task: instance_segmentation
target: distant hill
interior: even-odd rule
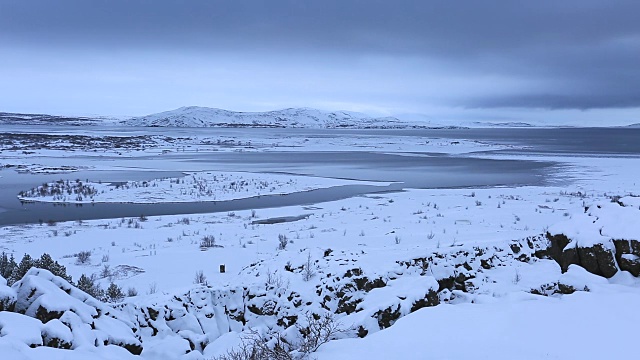
[[[0,112],[0,124],[13,125],[60,125],[75,126],[98,125],[103,125],[109,121],[113,121],[113,119],[102,117],[85,117],[63,116],[40,114],[7,113],[3,112]]]
[[[309,108],[291,108],[280,110],[264,112],[237,112],[213,108],[190,106],[150,115],[123,120],[120,124],[132,126],[171,127],[263,127],[286,128],[309,128],[324,129],[347,128],[361,129],[374,128],[412,128],[427,127],[419,123],[405,122],[393,117],[370,117],[364,114],[344,111],[325,111]]]

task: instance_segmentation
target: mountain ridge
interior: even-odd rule
[[[176,109],[120,121],[121,125],[160,127],[262,127],[285,128],[317,128],[321,129],[350,128],[358,129],[367,128],[408,128],[427,127],[423,124],[402,121],[394,117],[372,117],[360,113],[345,111],[325,111],[306,107],[298,108],[291,108],[262,112],[239,112],[215,108],[192,106],[187,106]]]

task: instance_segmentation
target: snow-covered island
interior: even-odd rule
[[[35,188],[19,193],[18,198],[24,201],[33,201],[77,204],[106,202],[115,203],[150,203],[224,201],[266,195],[281,195],[338,186],[355,185],[388,186],[387,182],[360,181],[300,176],[287,174],[262,174],[238,172],[213,172],[209,171],[189,174],[180,178],[164,178],[147,181],[133,181],[117,184],[107,184],[99,182],[84,182],[78,178],[74,181],[64,180],[44,184]]]

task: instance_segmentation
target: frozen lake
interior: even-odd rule
[[[245,139],[274,136],[326,139],[363,137],[375,142],[407,138],[426,138],[465,139],[501,144],[520,145],[526,148],[483,152],[483,159],[469,154],[393,153],[362,151],[307,151],[300,149],[294,152],[174,152],[161,156],[116,157],[104,156],[71,155],[64,158],[37,158],[38,163],[102,166],[118,166],[118,171],[84,170],[68,174],[21,174],[9,169],[0,170],[0,224],[18,224],[52,220],[56,221],[175,214],[222,212],[293,205],[305,205],[384,191],[400,191],[405,188],[446,188],[539,185],[566,180],[563,176],[562,165],[551,161],[530,161],[523,157],[519,160],[487,159],[487,155],[513,154],[526,155],[533,154],[595,156],[602,154],[609,156],[639,156],[640,150],[640,129],[470,129],[448,130],[329,130],[281,129],[170,129],[172,136],[192,136],[221,135]],[[62,179],[116,182],[178,176],[184,171],[198,171],[202,170],[272,172],[364,180],[401,182],[387,187],[351,185],[287,195],[266,196],[221,202],[166,204],[134,204],[56,205],[41,203],[22,203],[15,198],[18,192],[44,183]],[[167,129],[151,128],[91,129],[90,134],[144,135],[165,133]],[[47,128],[47,134],[87,134],[87,128]],[[7,127],[6,132],[26,133],[43,132],[41,127]]]

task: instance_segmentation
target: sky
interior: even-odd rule
[[[640,1],[594,0],[532,1],[509,0],[469,1],[287,0],[239,0],[235,1],[197,0],[0,0],[0,111],[78,115],[144,115],[185,106],[207,106],[239,111],[262,111],[293,107],[312,107],[328,110],[346,110],[432,121],[475,121],[615,125],[640,122]]]

